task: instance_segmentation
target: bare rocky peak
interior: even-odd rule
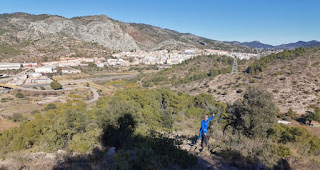
[[[240,47],[200,37],[190,34],[184,34],[171,30],[144,24],[126,23],[114,20],[105,15],[89,16],[69,18],[70,19],[54,15],[34,15],[23,13],[16,13],[12,14],[4,14],[0,15],[0,27],[8,32],[6,35],[17,38],[19,42],[31,40],[31,41],[35,41],[47,38],[48,37],[68,37],[72,39],[89,43],[95,43],[109,49],[116,51],[146,50],[150,50],[166,48],[206,48],[230,50],[231,49],[237,49],[241,51],[250,50],[250,47]]]
[[[139,49],[134,39],[121,29],[121,27],[115,22],[106,16],[91,16],[80,18],[75,18],[69,19],[61,17],[55,16],[46,17],[42,19],[38,20],[32,20],[28,18],[24,17],[17,17],[15,15],[8,20],[8,24],[21,28],[16,34],[16,38],[24,40],[38,40],[44,38],[48,36],[63,34],[69,37],[82,41],[96,43],[110,49],[122,51],[127,51],[132,50]]]

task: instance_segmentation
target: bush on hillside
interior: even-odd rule
[[[279,124],[275,124],[272,129],[269,133],[268,136],[272,138],[278,142],[283,144],[292,143],[297,143],[299,147],[302,147],[300,151],[302,153],[316,153],[320,151],[320,141],[317,137],[313,135],[306,129],[302,127],[292,127],[285,125]]]
[[[228,106],[228,113],[230,113],[230,120],[229,124],[236,130],[242,133],[248,137],[262,137],[267,135],[267,131],[271,129],[276,120],[277,108],[273,102],[273,98],[271,94],[263,90],[256,87],[249,87],[244,95],[242,100],[238,100],[232,105]]]
[[[305,120],[311,122],[313,120],[319,122],[320,122],[320,108],[318,107],[319,108],[315,108],[315,111],[306,115],[305,118]]]
[[[39,111],[41,110],[33,110],[30,114],[34,115],[41,112]]]
[[[57,109],[56,105],[52,103],[51,103],[47,105],[44,110],[46,111],[54,109]]]
[[[57,90],[62,89],[62,85],[58,82],[57,81],[53,81],[53,83],[52,81],[50,85],[53,90]]]
[[[22,93],[18,92],[16,95],[16,98],[24,98],[25,97]]]
[[[290,107],[287,113],[285,113],[285,116],[289,117],[291,119],[295,120],[300,116],[296,113],[298,112],[293,111],[292,107],[291,109]]]
[[[21,114],[19,113],[14,113],[13,115],[8,118],[14,122],[23,122],[21,121],[26,120],[28,119]]]

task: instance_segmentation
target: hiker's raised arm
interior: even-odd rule
[[[210,118],[208,118],[208,121],[211,121],[214,117],[215,115],[214,112]]]

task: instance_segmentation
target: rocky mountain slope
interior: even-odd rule
[[[75,17],[70,19],[59,16],[51,15],[35,15],[23,13],[15,13],[11,14],[4,14],[0,15],[0,52],[1,58],[15,60],[28,58],[33,61],[40,57],[56,58],[62,56],[78,55],[91,57],[100,56],[105,56],[110,53],[117,51],[147,50],[147,51],[163,49],[206,48],[240,51],[252,51],[250,47],[237,46],[196,36],[191,34],[185,34],[170,30],[144,24],[126,23],[114,20],[104,15],[94,16]]]
[[[266,49],[280,50],[287,49],[293,49],[301,47],[320,47],[320,42],[318,41],[312,40],[314,41],[310,41],[304,42],[306,41],[300,41],[293,43],[283,44],[275,46],[267,44],[262,43],[258,41],[246,42],[242,42],[234,41],[226,42],[234,45],[241,45],[253,48]]]

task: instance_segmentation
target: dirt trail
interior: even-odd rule
[[[182,144],[180,145],[181,149],[185,150],[194,155],[198,158],[198,163],[191,168],[189,169],[194,170],[208,170],[212,169],[227,170],[237,170],[238,168],[232,166],[221,157],[218,156],[212,153],[208,154],[210,155],[204,155],[201,151],[200,153],[201,147],[202,146],[195,144],[195,143],[192,138],[188,138],[186,139],[182,139]]]

